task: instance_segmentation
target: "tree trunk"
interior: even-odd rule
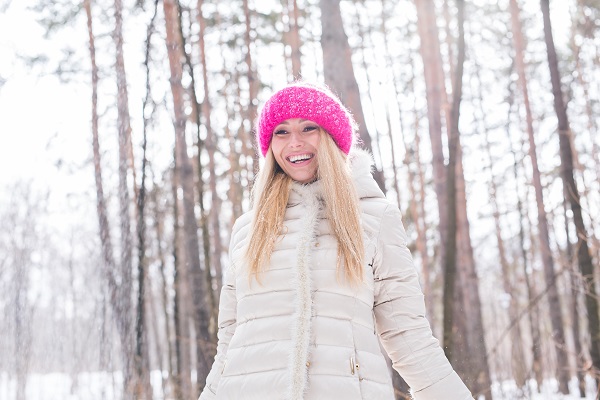
[[[535,145],[533,125],[533,118],[530,105],[527,80],[525,69],[524,57],[525,47],[520,18],[519,16],[520,12],[517,0],[510,0],[511,23],[514,43],[515,47],[515,63],[523,98],[523,104],[525,109],[526,119],[527,134],[529,142],[529,153],[532,160],[533,178],[534,182],[540,181]],[[539,331],[539,324],[536,318],[530,314],[530,321],[532,333],[533,370],[540,389],[542,382],[542,361],[540,352]],[[529,300],[535,297],[528,280],[529,275],[526,268],[527,257],[523,248],[523,260]],[[521,243],[524,243],[524,236],[522,222],[520,231]],[[518,204],[520,215],[522,207],[520,198]],[[515,175],[517,175],[516,168],[517,162],[515,154]],[[536,196],[538,191],[536,187]]]
[[[458,273],[456,282],[459,290],[451,289],[445,296],[454,295],[454,308],[462,311],[456,315],[446,315],[454,324],[453,332],[447,329],[448,339],[452,338],[456,351],[461,356],[451,360],[459,373],[474,393],[485,393],[487,399],[490,395],[490,382],[478,289],[478,283],[470,240],[469,227],[466,210],[466,195],[459,136],[452,144],[449,138],[449,146],[456,149],[452,163],[448,168],[453,168],[452,184],[455,186],[449,190],[446,185],[450,183],[449,170],[445,167],[442,140],[442,112],[446,117],[447,127],[450,134],[456,121],[449,110],[442,109],[442,105],[448,102],[446,93],[434,3],[430,0],[416,0],[418,30],[421,41],[420,52],[423,60],[428,110],[429,130],[432,148],[433,173],[440,220],[440,258],[448,261],[447,246],[448,232],[457,233],[458,237],[453,240],[461,246],[455,248],[453,257],[457,258],[461,268],[454,272],[446,270],[449,280]],[[457,214],[450,219],[450,200],[447,196],[450,191],[456,195],[453,212]],[[456,95],[458,79],[454,79],[453,95],[455,99],[461,97]],[[452,229],[447,224],[452,218],[456,228]],[[458,105],[453,104],[453,112],[458,114]],[[478,351],[473,351],[473,346],[477,346]],[[456,71],[456,78],[460,71]]]
[[[497,201],[497,196],[499,192],[496,177],[493,172],[494,161],[490,144],[489,135],[489,130],[484,121],[483,129],[485,138],[485,146],[486,154],[490,162],[489,166],[490,182],[490,200],[492,207],[495,226],[496,239],[501,269],[502,281],[504,292],[510,296],[508,311],[509,317],[511,321],[518,321],[519,310],[517,293],[514,283],[515,279],[512,278],[513,272],[507,258],[504,241],[502,237],[502,232],[500,218],[500,212]],[[524,389],[526,384],[526,365],[524,356],[523,341],[520,322],[517,322],[511,330],[510,339],[512,376],[519,389]],[[480,111],[483,119],[485,117],[484,111],[482,105],[483,100],[480,93],[479,99]],[[482,82],[479,80],[479,88]]]
[[[406,140],[405,128],[401,110],[397,100],[400,92],[394,72],[393,63],[391,56],[389,45],[389,39],[387,27],[387,16],[385,10],[385,0],[381,0],[381,26],[380,26],[384,41],[386,50],[385,55],[386,66],[391,75],[391,83],[393,84],[394,92],[395,106],[398,111],[400,117],[401,133],[405,146],[405,150],[408,154],[408,146],[406,146]],[[400,198],[399,181],[397,168],[396,153],[393,137],[391,122],[391,110],[392,104],[388,104],[386,111],[386,119],[388,131],[388,136],[390,143],[390,151],[393,173],[393,186],[396,193],[396,199],[399,207],[401,207]],[[416,227],[419,223],[419,219],[415,219]],[[418,226],[417,231],[419,232]]]
[[[176,400],[190,399],[192,396],[189,377],[191,374],[189,340],[189,334],[188,329],[181,329],[187,326],[187,317],[184,311],[184,286],[182,276],[182,269],[185,267],[181,261],[180,252],[181,247],[180,211],[178,194],[179,182],[179,167],[175,149],[174,154],[174,165],[172,179],[173,209],[173,286],[174,293],[173,306],[173,315],[175,358],[174,362],[175,366],[174,381],[174,396]]]
[[[458,233],[457,231],[458,256],[460,292],[461,298],[455,299],[455,308],[465,310],[461,314],[462,319],[457,321],[456,329],[467,334],[462,337],[455,338],[456,349],[461,349],[460,358],[464,358],[464,354],[470,351],[470,356],[465,364],[466,370],[465,378],[472,386],[474,393],[483,394],[487,400],[491,400],[491,381],[487,353],[479,290],[479,279],[477,274],[470,234],[470,224],[467,213],[466,187],[462,162],[462,149],[459,136],[457,149],[456,182]]]
[[[445,259],[447,222],[446,177],[444,156],[442,140],[442,91],[444,87],[443,76],[438,72],[443,70],[441,63],[440,46],[436,16],[433,0],[415,0],[417,15],[417,27],[421,43],[419,49],[423,63],[426,92],[428,127],[432,151],[433,176],[435,192],[437,197],[439,219],[440,245],[440,258]]]
[[[173,99],[175,116],[175,128],[176,156],[179,167],[179,178],[183,196],[183,219],[185,258],[187,269],[190,273],[193,287],[192,294],[194,310],[194,327],[196,332],[197,346],[197,366],[198,382],[204,382],[212,363],[212,359],[207,352],[210,348],[209,315],[206,302],[208,289],[201,269],[198,239],[198,228],[195,212],[194,175],[192,166],[187,153],[186,132],[186,125],[187,117],[185,113],[184,94],[184,89],[182,85],[182,53],[177,0],[163,0],[166,29],[166,41],[171,74],[170,82]]]
[[[588,328],[591,339],[590,352],[592,363],[596,373],[600,372],[600,323],[593,270],[593,265],[588,246],[587,235],[583,220],[579,191],[574,181],[573,160],[570,137],[570,128],[566,108],[563,98],[557,57],[552,34],[549,5],[549,0],[541,0],[541,6],[544,24],[544,36],[546,44],[548,60],[554,100],[554,106],[558,121],[558,130],[561,165],[561,176],[565,193],[573,214],[573,220],[576,229],[578,242],[577,249],[577,257],[586,295],[586,306],[588,317]],[[562,389],[562,379],[568,379],[567,371],[563,369],[559,373],[560,381]]]
[[[217,188],[217,179],[215,157],[215,152],[218,151],[217,143],[211,122],[212,108],[209,93],[209,79],[207,69],[205,42],[204,41],[206,22],[202,14],[203,0],[198,0],[198,20],[200,28],[199,37],[200,56],[202,71],[204,98],[202,105],[202,110],[206,131],[205,148],[208,154],[209,160],[209,185],[211,193],[211,208],[209,214],[210,225],[211,229],[212,247],[211,261],[210,265],[214,270],[214,276],[216,283],[214,288],[210,288],[212,292],[219,293],[222,285],[222,273],[221,256],[223,252],[223,248],[219,218],[221,200],[218,195]],[[213,307],[211,313],[215,327],[213,335],[216,347],[216,322],[217,318],[219,297],[214,295]]]
[[[340,0],[320,0],[322,34],[321,39],[325,82],[333,91],[339,95],[341,100],[352,112],[359,127],[359,135],[363,146],[373,154],[373,149],[370,135],[366,128],[363,110],[360,99],[360,93],[354,73],[354,68],[351,60],[352,55],[347,36],[344,30],[340,7]],[[382,170],[375,168],[374,177],[381,189],[385,192],[385,181]]]
[[[97,107],[98,85],[98,68],[96,62],[95,39],[94,35],[90,0],[84,0],[84,7],[86,12],[92,76],[92,139],[96,196],[96,204],[103,261],[103,273],[108,286],[109,298],[121,344],[124,367],[124,398],[128,399],[129,388],[131,377],[131,343],[130,296],[131,292],[123,289],[126,284],[127,276],[123,275],[118,284],[116,265],[111,238],[106,201],[104,196],[102,179],[101,156],[99,142],[99,128]],[[128,199],[124,204],[128,209]],[[129,227],[129,218],[126,223]],[[126,253],[123,258],[127,259]]]
[[[136,378],[135,399],[152,399],[152,388],[150,380],[150,362],[149,357],[146,309],[146,244],[146,222],[145,224],[147,161],[147,138],[148,118],[144,114],[143,119],[143,130],[141,182],[137,198],[137,221],[138,257],[138,277],[135,342],[135,356],[134,360],[137,377]],[[158,1],[154,2],[154,12],[147,30],[146,40],[145,59],[144,63],[146,75],[146,93],[144,98],[142,110],[145,112],[150,100],[151,93],[149,64],[150,60],[151,39],[154,28],[154,23],[156,18]]]
[[[245,60],[247,71],[247,76],[249,91],[248,107],[246,114],[246,118],[250,127],[251,132],[249,139],[246,143],[247,155],[251,161],[250,169],[255,177],[259,169],[259,153],[253,149],[258,149],[255,135],[253,134],[254,130],[253,122],[257,115],[257,97],[260,82],[252,60],[251,43],[252,45],[251,34],[252,29],[251,22],[251,14],[249,4],[249,0],[243,0],[243,5],[245,20],[245,32],[244,36],[245,44]],[[248,142],[252,146],[247,146]]]
[[[457,254],[457,208],[456,175],[457,156],[459,143],[459,126],[460,105],[462,94],[462,76],[464,61],[464,0],[458,0],[459,14],[458,26],[459,30],[459,51],[456,72],[454,77],[452,109],[448,142],[449,158],[448,165],[446,169],[446,184],[447,214],[446,247],[445,256],[443,260],[444,270],[444,286],[443,297],[444,311],[443,326],[444,330],[443,337],[443,346],[448,359],[453,360],[454,343],[453,339],[454,335],[453,329],[454,321],[454,303],[457,272],[456,264]]]
[[[367,24],[366,30],[361,22],[361,11],[358,9],[359,5],[359,0],[354,0],[355,13],[355,23],[356,29],[361,40],[357,49],[357,57],[360,57],[360,64],[366,77],[368,75],[369,66],[366,59],[370,59],[372,62],[376,62],[373,53],[369,56],[366,55],[368,45],[364,42],[372,43],[372,30],[368,23]],[[375,151],[372,152],[376,165],[383,162],[382,151],[381,138],[379,130],[375,124],[374,129],[374,136],[377,153],[377,157],[375,157]],[[372,95],[372,88],[371,79],[366,79],[366,92],[365,96],[368,100],[372,109],[375,103]],[[400,207],[400,203],[398,200],[398,204]]]
[[[157,257],[159,264],[161,283],[160,281],[161,289],[162,317],[164,320],[163,332],[166,344],[166,367],[161,363],[160,368],[164,370],[165,367],[168,373],[167,378],[171,383],[175,384],[174,380],[175,370],[173,364],[175,357],[173,346],[173,334],[172,322],[175,313],[169,310],[170,300],[168,281],[166,271],[166,261],[163,248],[164,239],[163,228],[165,221],[164,212],[160,210],[158,198],[160,192],[155,187],[151,194],[151,201],[154,206],[153,223],[157,245]],[[165,378],[163,378],[163,391],[166,391]],[[176,268],[176,257],[174,257],[173,267]],[[172,220],[176,221],[176,214],[174,211]],[[157,332],[156,339],[161,338]],[[180,400],[180,397],[175,396],[176,400]],[[174,390],[175,395],[178,392]]]
[[[299,25],[300,11],[296,0],[286,0],[289,4],[291,1],[291,13],[288,14],[289,21],[289,43],[291,50],[292,76],[294,80],[302,77],[301,62],[301,49],[302,43],[299,31]]]
[[[536,200],[538,212],[538,226],[540,247],[544,269],[544,275],[548,291],[549,310],[553,333],[552,334],[557,358],[559,389],[562,393],[568,393],[568,361],[565,350],[565,345],[563,320],[559,296],[555,281],[556,277],[553,258],[550,247],[548,225],[546,213],[544,207],[543,192],[540,174],[537,161],[537,154],[535,141],[531,123],[528,116],[528,121],[529,153],[532,166],[533,180],[536,196]],[[524,65],[521,56],[523,51],[519,47],[519,43],[515,42],[517,59],[518,71],[524,70]],[[519,24],[519,29],[513,32],[515,38],[519,35],[520,29],[520,22],[513,17],[513,30],[516,24]],[[526,81],[524,81],[524,75],[520,75],[520,81],[522,89],[526,87]],[[524,104],[528,104],[528,97],[523,97],[526,99]],[[517,7],[515,2],[512,8]],[[525,90],[522,94],[526,95]]]
[[[574,263],[573,252],[570,235],[567,198],[568,199],[566,192],[563,201],[563,213],[565,224],[566,250],[565,248],[566,258],[563,266],[569,270],[569,283],[571,295],[569,299],[569,306],[572,322],[572,332],[575,351],[575,367],[580,397],[585,398],[586,394],[585,369],[585,358],[583,353],[580,335],[579,293],[582,284],[578,278],[579,274],[576,269]]]
[[[578,44],[576,38],[580,35],[584,37],[594,36],[594,32],[595,18],[593,13],[588,13],[589,9],[584,0],[577,0],[575,13],[571,21],[571,29],[570,44],[572,52],[572,58],[575,62],[574,75],[582,91],[582,100],[585,106],[585,112],[587,121],[586,126],[586,132],[582,132],[581,134],[587,133],[587,138],[579,141],[582,142],[589,141],[591,158],[595,167],[591,171],[595,170],[596,182],[600,184],[600,145],[596,139],[598,136],[598,124],[595,117],[592,98],[590,96],[590,87],[588,75],[582,67],[581,56],[581,49],[584,44]],[[575,166],[583,183],[583,191],[581,195],[581,199],[589,204],[594,201],[593,196],[597,196],[597,192],[592,189],[590,194],[590,188],[594,185],[586,179],[585,167],[579,161],[578,153],[574,145],[574,140],[573,133],[569,131]],[[587,213],[590,228],[589,249],[592,258],[600,259],[600,240],[593,227],[599,226],[594,213]],[[598,280],[598,270],[596,267],[596,274],[595,279]]]
[[[130,198],[128,182],[130,143],[130,118],[128,104],[128,92],[123,50],[122,19],[122,0],[114,0],[114,8],[115,28],[113,34],[113,39],[115,43],[116,53],[117,105],[118,113],[117,117],[119,152],[118,176],[119,180],[118,188],[120,233],[120,277],[118,301],[122,303],[122,308],[114,317],[121,320],[125,330],[122,334],[122,346],[124,353],[124,375],[125,399],[132,396],[139,379],[136,375],[132,364],[134,359],[133,338],[133,327],[131,322],[133,277],[132,250],[133,245],[130,221]]]
[[[198,340],[197,353],[197,360],[206,359],[213,359],[216,347],[216,316],[217,302],[215,294],[212,289],[213,283],[213,278],[211,273],[212,259],[213,259],[210,241],[209,224],[208,214],[205,207],[204,171],[204,165],[202,160],[203,150],[205,146],[205,141],[201,137],[201,108],[196,95],[196,82],[194,69],[190,55],[186,50],[186,42],[183,29],[183,8],[177,0],[177,26],[179,29],[179,38],[181,42],[181,52],[185,60],[191,82],[188,91],[192,105],[192,110],[193,120],[196,124],[197,170],[198,172],[196,182],[198,193],[198,203],[200,207],[200,217],[199,221],[202,234],[202,252],[204,264],[203,278],[207,289],[205,295],[206,309],[209,314],[208,329],[210,339],[203,347]]]
[[[427,234],[427,224],[425,218],[426,214],[425,207],[425,180],[424,173],[420,156],[420,134],[416,128],[419,122],[415,121],[415,138],[414,161],[417,165],[418,189],[419,194],[418,197],[419,205],[417,213],[418,217],[415,223],[417,230],[417,247],[421,255],[425,297],[428,313],[432,318],[435,314],[433,295],[432,284],[429,270],[431,266],[428,253]],[[432,321],[432,329],[435,327]]]

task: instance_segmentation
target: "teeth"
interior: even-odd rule
[[[298,155],[290,156],[289,158],[290,162],[295,163],[297,162],[306,160],[311,158],[311,155],[307,154],[301,154],[303,155]]]

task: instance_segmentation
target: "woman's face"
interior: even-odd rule
[[[319,125],[309,120],[295,118],[284,121],[275,127],[271,144],[271,149],[278,164],[288,176],[300,183],[310,183],[316,179],[318,165],[317,160],[317,154],[320,141],[320,129]]]

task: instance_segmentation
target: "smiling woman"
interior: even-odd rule
[[[327,88],[297,82],[277,92],[265,103],[260,115],[257,136],[265,162],[254,186],[252,210],[239,218],[234,225],[230,247],[231,265],[225,276],[220,303],[217,354],[200,399],[360,399],[394,399],[391,375],[379,345],[380,340],[395,368],[411,387],[415,400],[467,400],[472,396],[445,357],[426,320],[423,297],[409,251],[398,208],[387,200],[371,176],[371,156],[353,146],[356,129],[352,116]]]

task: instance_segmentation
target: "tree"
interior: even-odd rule
[[[321,39],[325,82],[333,91],[339,95],[343,103],[352,111],[359,128],[359,135],[364,147],[372,153],[371,137],[366,129],[364,115],[360,99],[360,93],[354,73],[354,68],[352,62],[352,54],[344,28],[340,7],[340,0],[320,0],[322,34]],[[377,168],[374,172],[374,178],[385,193],[385,183],[383,172]]]
[[[96,205],[103,259],[103,270],[109,293],[109,300],[114,316],[119,335],[124,364],[124,394],[131,394],[131,338],[132,328],[130,316],[131,293],[130,288],[124,291],[123,286],[132,282],[126,282],[127,276],[118,277],[111,236],[109,220],[102,179],[101,157],[99,139],[99,128],[97,107],[98,87],[98,69],[96,62],[95,37],[93,31],[93,22],[91,10],[91,0],[85,0],[84,7],[86,12],[89,43],[89,50],[91,63],[92,99],[92,136],[94,171],[96,191]],[[128,209],[128,200],[120,203]],[[122,257],[127,260],[125,252]],[[121,269],[122,274],[127,272]]]
[[[454,68],[452,108],[449,113],[444,112],[448,134],[448,165],[445,166],[442,133],[442,105],[447,97],[446,92],[434,2],[430,0],[416,0],[417,18],[417,26],[421,44],[419,49],[423,62],[426,90],[427,112],[432,153],[433,175],[438,207],[440,240],[439,249],[444,268],[444,346],[448,357],[466,382],[472,392],[485,394],[486,398],[491,398],[491,382],[487,360],[477,276],[470,236],[470,227],[467,215],[467,201],[458,124],[459,110],[462,93],[462,73],[464,58],[464,32],[463,22],[459,18],[458,59]],[[464,4],[457,3],[458,17],[462,18]],[[461,354],[455,359],[451,358],[453,354]],[[454,353],[453,347],[459,349]],[[460,268],[456,268],[457,262]]]
[[[185,258],[184,259],[190,273],[193,284],[192,294],[194,311],[194,325],[197,341],[197,354],[196,354],[198,381],[203,383],[208,373],[212,360],[209,329],[209,313],[207,309],[207,287],[200,264],[200,256],[197,220],[195,213],[194,175],[192,166],[187,152],[186,133],[187,116],[185,112],[184,91],[182,80],[183,73],[182,62],[183,57],[180,32],[177,0],[164,0],[163,7],[165,17],[166,41],[171,75],[170,83],[173,100],[176,154],[179,178],[183,196],[183,221]]]
[[[590,351],[592,363],[598,375],[600,368],[600,322],[592,258],[589,249],[586,229],[583,220],[579,191],[575,183],[573,161],[573,151],[570,138],[572,134],[562,93],[560,72],[558,66],[558,60],[555,48],[550,17],[549,0],[541,0],[541,7],[544,25],[544,38],[546,43],[548,63],[554,100],[554,107],[558,122],[558,130],[561,167],[561,176],[566,197],[572,212],[577,235],[577,258],[586,293],[585,300],[587,312],[589,334],[591,338]],[[600,374],[595,377],[600,383]],[[559,367],[566,364],[559,363]],[[563,386],[561,381],[561,391]]]

